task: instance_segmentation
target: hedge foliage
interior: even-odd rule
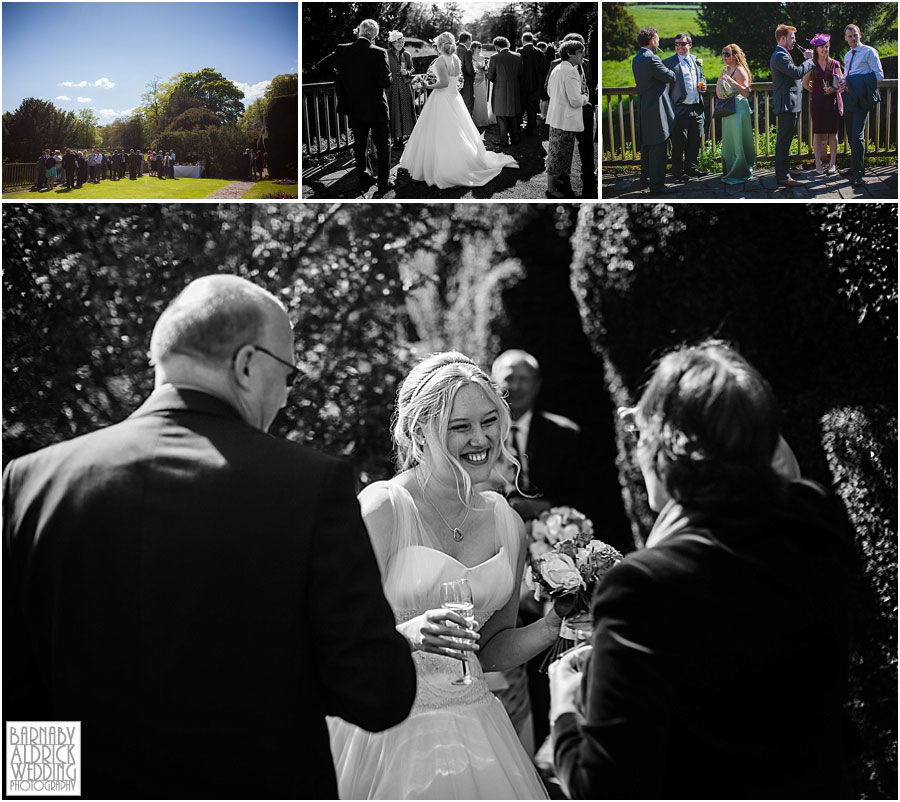
[[[896,798],[897,462],[897,305],[896,206],[868,204],[864,212],[846,204],[826,208],[756,206],[752,216],[739,207],[630,206],[582,207],[575,239],[572,284],[579,301],[584,327],[596,352],[606,358],[610,392],[617,404],[633,403],[654,359],[675,345],[713,335],[729,339],[768,377],[783,407],[783,432],[795,451],[805,475],[831,487],[843,501],[854,526],[862,570],[859,621],[853,667],[851,713],[861,735],[860,757],[853,768],[860,794],[870,798]],[[619,467],[638,537],[645,538],[653,519],[628,439],[619,437]]]

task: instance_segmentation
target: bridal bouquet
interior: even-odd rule
[[[555,507],[543,513],[529,525],[531,539],[525,572],[525,584],[534,591],[536,601],[544,591],[553,599],[556,612],[565,619],[559,642],[548,657],[548,661],[555,659],[565,648],[564,641],[579,639],[579,634],[589,630],[589,623],[573,624],[572,620],[589,615],[592,594],[596,584],[623,556],[618,550],[600,540],[593,538],[593,523],[576,509],[569,507]]]

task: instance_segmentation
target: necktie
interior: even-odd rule
[[[523,454],[519,444],[518,434],[519,430],[519,426],[513,422],[510,428],[509,443],[508,445],[521,466],[520,481],[521,490],[528,490],[528,480],[526,458]]]
[[[848,61],[847,68],[847,75],[849,76],[852,66],[853,60],[856,50],[852,49],[850,52],[850,57]]]

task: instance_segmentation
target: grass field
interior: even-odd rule
[[[638,28],[652,27],[656,28],[661,38],[671,38],[682,32],[687,32],[694,37],[700,34],[699,26],[696,17],[699,7],[699,3],[682,3],[644,4],[624,3],[629,14],[634,18]]]
[[[261,199],[263,195],[269,194],[280,193],[288,194],[298,198],[298,185],[296,182],[289,185],[277,184],[272,180],[263,180],[255,184],[252,188],[242,195],[242,199]]]
[[[151,199],[180,200],[205,198],[215,191],[232,183],[232,180],[216,179],[195,179],[189,178],[161,180],[155,177],[145,176],[134,181],[127,179],[119,181],[103,181],[98,184],[86,184],[80,189],[69,191],[64,188],[56,188],[52,191],[30,192],[26,191],[2,195],[6,199],[24,200],[39,199],[72,200],[128,200]]]

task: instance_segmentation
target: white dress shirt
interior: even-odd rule
[[[686,104],[695,104],[700,102],[694,61],[688,57],[679,57],[679,64],[684,81],[686,95],[682,102]]]
[[[848,51],[844,57],[844,70],[845,78],[857,74],[875,73],[877,81],[884,80],[884,75],[878,52],[870,46],[860,43],[856,48]]]

